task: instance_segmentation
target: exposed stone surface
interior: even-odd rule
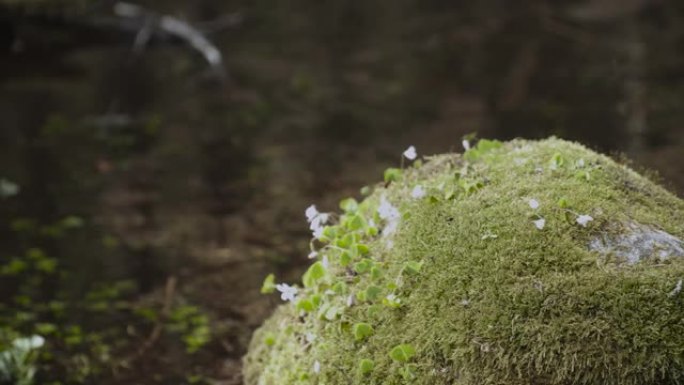
[[[666,260],[675,257],[684,257],[684,241],[666,232],[652,227],[632,222],[625,225],[617,232],[610,232],[602,234],[592,239],[589,244],[589,249],[600,252],[605,255],[612,255],[623,260],[626,263],[631,265],[646,260],[657,258],[660,260]]]

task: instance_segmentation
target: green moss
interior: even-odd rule
[[[319,384],[580,384],[663,385],[684,383],[684,292],[671,295],[677,282],[684,277],[684,258],[654,258],[632,265],[619,264],[587,247],[593,237],[622,228],[619,223],[638,223],[660,229],[680,239],[684,239],[684,202],[627,168],[574,143],[551,139],[537,142],[517,140],[500,145],[489,141],[462,156],[453,154],[432,157],[419,167],[404,170],[401,177],[375,187],[375,192],[340,216],[338,224],[326,229],[318,258],[327,257],[329,266],[316,265],[316,274],[309,272],[307,288],[300,290],[300,300],[318,296],[317,309],[305,312],[290,303],[280,306],[254,335],[244,367],[246,385]],[[399,210],[397,219],[384,220],[377,210],[387,201]],[[410,192],[419,184],[427,195],[415,199]],[[579,214],[593,218],[582,227],[577,221]],[[383,236],[392,221],[398,226],[393,234]],[[359,324],[372,328],[359,338]],[[546,220],[540,231],[532,221]],[[529,199],[539,201],[539,208],[532,208]]]

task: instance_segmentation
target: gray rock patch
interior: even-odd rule
[[[634,223],[629,223],[624,225],[622,231],[615,233],[598,235],[590,241],[589,246],[590,250],[599,252],[604,255],[613,255],[621,259],[627,264],[632,265],[644,260],[656,258],[663,260],[674,257],[684,257],[684,241],[664,231],[656,229],[650,226]]]

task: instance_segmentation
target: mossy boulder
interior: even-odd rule
[[[684,202],[630,169],[577,144],[555,139],[541,141],[481,142],[463,155],[449,154],[430,157],[404,170],[389,170],[385,179],[362,202],[342,201],[343,213],[312,242],[318,259],[305,274],[295,300],[280,306],[255,334],[243,365],[246,385],[322,384],[329,385],[368,384],[574,384],[667,385],[684,383],[684,257],[681,250],[684,233]],[[638,252],[630,252],[630,242],[640,245]]]

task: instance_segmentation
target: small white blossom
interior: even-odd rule
[[[532,198],[533,199],[529,199],[528,202],[529,206],[533,209],[535,209],[539,208],[540,205],[538,201],[537,200]]]
[[[588,215],[579,215],[576,220],[577,223],[582,226],[585,227],[587,226],[588,222],[593,221],[593,217],[592,217]]]
[[[321,262],[324,268],[325,266],[326,270],[329,266],[329,260],[327,255],[324,255]]]
[[[281,299],[285,301],[294,301],[298,292],[297,288],[284,283],[280,284],[277,284],[275,289],[281,293]]]
[[[349,308],[350,307],[352,306],[354,302],[354,298],[353,295],[349,295],[346,300],[346,304]]]
[[[25,338],[21,338],[13,340],[12,343],[14,347],[20,350],[27,351],[40,348],[44,345],[45,341],[43,337],[39,335],[35,335]]]
[[[383,229],[382,231],[382,235],[384,236],[388,236],[394,233],[398,227],[399,222],[397,218],[393,220],[389,221]]]
[[[395,207],[383,196],[377,211],[381,219],[390,220],[399,218],[400,214],[397,208]]]
[[[578,168],[583,168],[585,165],[585,163],[584,159],[579,159],[576,163],[576,164]]]
[[[319,213],[315,205],[311,204],[305,211],[305,215],[309,223],[312,222],[312,221]]]
[[[410,160],[414,160],[417,156],[417,154],[416,150],[414,146],[410,146],[403,152],[403,156]]]
[[[306,209],[305,214],[307,220],[310,224],[310,230],[312,230],[314,238],[319,238],[322,236],[323,228],[325,224],[329,218],[329,214],[325,213],[320,213],[317,209],[315,205],[311,205]]]
[[[313,370],[316,374],[320,373],[320,362],[317,360],[316,360],[313,365]]]
[[[315,341],[316,337],[316,335],[311,332],[307,332],[305,335],[305,338],[308,343],[311,343]]]
[[[673,297],[678,294],[682,291],[683,282],[684,280],[682,279],[680,279],[677,283],[675,287],[668,295],[668,297]]]
[[[394,294],[390,294],[386,296],[386,300],[391,304],[395,305],[399,305],[401,303],[401,299],[399,298]]]
[[[422,198],[426,195],[425,191],[421,185],[418,185],[414,187],[411,193],[411,197],[415,199],[420,199]]]
[[[308,254],[308,258],[310,259],[314,259],[318,256],[318,252],[316,251],[312,251]]]
[[[545,226],[545,220],[546,219],[542,218],[534,221],[533,222],[535,226],[538,230],[542,230]]]
[[[462,139],[462,144],[463,148],[467,151],[470,150],[471,146],[469,140],[465,139],[463,141]]]
[[[463,306],[468,306],[470,303],[470,301],[466,299],[464,299],[459,303]]]

